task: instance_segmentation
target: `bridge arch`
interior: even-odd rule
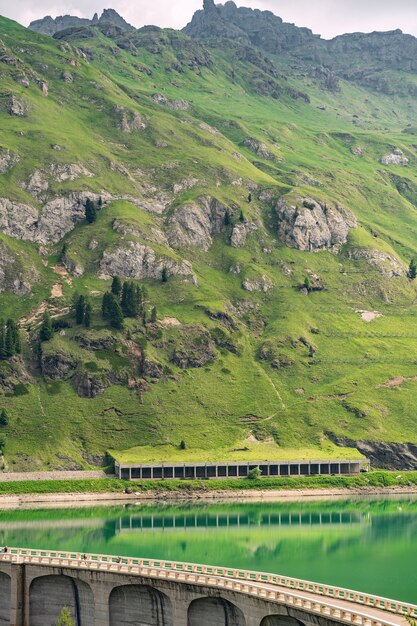
[[[10,576],[4,573],[0,572],[0,626],[9,626],[11,618],[11,580]]]
[[[140,624],[140,626],[173,626],[172,611],[171,601],[166,595],[154,588],[146,585],[122,585],[114,588],[110,594],[109,603],[110,626],[130,626],[133,624]]]
[[[271,615],[264,618],[261,622],[260,626],[305,626],[304,623],[292,617],[285,615]]]
[[[49,575],[35,578],[30,585],[29,596],[29,626],[43,626],[56,623],[64,606],[70,609],[75,626],[94,626],[95,605],[92,590],[88,584],[64,575]]]
[[[244,615],[240,609],[230,602],[220,597],[207,597],[194,600],[190,605],[188,611],[188,626],[246,626],[246,621]]]

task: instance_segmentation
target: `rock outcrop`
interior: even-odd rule
[[[153,249],[138,242],[129,241],[112,250],[105,251],[101,260],[100,265],[99,277],[106,280],[115,276],[137,280],[148,279],[161,280],[165,272],[169,276],[182,276],[195,281],[192,266],[188,261],[177,262],[170,258],[157,255]]]
[[[19,162],[20,158],[17,154],[13,152],[6,148],[0,147],[0,174],[4,174],[8,172],[11,168]]]
[[[409,158],[405,157],[403,151],[398,148],[393,150],[393,152],[384,156],[380,160],[381,165],[390,165],[407,166],[409,163]]]
[[[302,199],[296,204],[289,204],[285,197],[279,200],[276,209],[279,222],[278,235],[283,242],[290,247],[305,251],[312,251],[335,248],[346,243],[349,230],[357,227],[357,220],[351,212],[338,205],[330,206],[311,199]]]
[[[170,245],[177,248],[192,246],[198,247],[205,251],[209,250],[213,242],[212,235],[221,232],[224,227],[227,208],[211,196],[200,197],[195,203],[184,205],[176,210],[168,222],[169,231],[168,238]]]
[[[266,275],[261,275],[263,276],[252,278],[247,278],[243,281],[242,286],[245,291],[252,292],[262,292],[266,293],[271,290],[272,290],[274,286],[272,282]]]
[[[256,222],[242,222],[234,225],[231,237],[231,246],[235,248],[241,248],[245,246],[246,240],[248,235],[252,233],[257,231],[260,225]]]
[[[196,326],[194,327],[189,327],[181,333],[172,357],[171,361],[181,369],[196,368],[200,368],[205,366],[216,359],[215,345],[208,331],[200,327]]]
[[[413,443],[398,443],[370,441],[359,441],[346,438],[347,437],[337,436],[332,433],[328,433],[329,438],[337,445],[344,447],[355,448],[369,459],[373,468],[383,469],[395,471],[415,471],[417,468],[417,445]]]
[[[19,296],[25,296],[31,293],[32,284],[39,280],[39,274],[35,268],[31,267],[29,272],[25,270],[22,264],[11,250],[0,240],[0,292],[9,291]]]
[[[175,110],[184,111],[188,110],[190,105],[187,101],[183,100],[172,100],[161,94],[153,94],[152,99],[157,103],[166,106],[171,109]]]
[[[28,108],[26,103],[15,96],[13,94],[9,99],[7,103],[7,111],[10,115],[18,117],[24,117],[27,113]]]
[[[78,224],[85,220],[85,203],[88,198],[97,203],[100,197],[104,200],[111,198],[108,193],[99,194],[81,192],[55,198],[46,203],[40,213],[33,207],[29,205],[12,201],[6,198],[0,198],[0,231],[13,238],[47,245],[57,243]]]
[[[270,151],[267,145],[251,137],[247,137],[244,141],[244,146],[248,148],[255,153],[258,157],[266,159],[272,159],[273,155]]]
[[[38,20],[30,22],[29,28],[34,31],[47,35],[53,36],[57,33],[68,29],[96,25],[102,26],[107,24],[111,24],[123,30],[127,31],[134,28],[124,20],[117,12],[112,9],[105,9],[99,19],[96,13],[92,20],[69,15],[60,16],[53,19],[50,15]]]
[[[394,278],[408,275],[407,274],[407,268],[405,264],[401,262],[398,258],[392,255],[388,254],[376,249],[362,248],[356,248],[348,251],[348,258],[355,260],[365,260],[369,265],[373,267],[383,276],[387,278]]]
[[[46,377],[52,380],[64,380],[71,376],[74,372],[78,365],[77,359],[72,355],[58,350],[56,353],[43,355],[41,361],[42,374]]]

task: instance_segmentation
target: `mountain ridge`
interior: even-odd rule
[[[417,254],[417,165],[415,79],[412,62],[400,72],[387,65],[407,62],[408,50],[385,63],[379,51],[371,71],[361,49],[354,56],[334,54],[332,67],[321,64],[321,57],[301,58],[288,53],[272,54],[244,39],[196,38],[178,30],[149,27],[124,31],[112,24],[76,26],[47,37],[0,17],[1,124],[4,130],[0,143],[0,300],[0,405],[9,415],[0,432],[6,468],[87,468],[105,463],[106,451],[186,445],[186,450],[247,450],[252,459],[272,452],[290,458],[350,456],[373,446],[380,463],[398,467],[399,450],[415,441],[414,399],[417,370],[416,286],[411,261]],[[249,13],[248,33],[256,30],[257,13]],[[234,22],[236,9],[228,4]]]

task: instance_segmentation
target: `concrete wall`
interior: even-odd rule
[[[55,626],[63,607],[67,607],[71,610],[72,619],[76,626],[95,626],[94,611],[94,598],[90,587],[85,583],[66,576],[51,575],[53,576],[45,576],[34,579],[30,586],[29,593],[29,626]]]
[[[10,615],[11,593],[11,579],[9,575],[0,572],[0,626],[9,626],[10,622]]]
[[[140,624],[140,626],[173,626],[171,602],[167,596],[149,586],[135,585],[127,585],[114,588],[109,599],[110,626],[130,626],[133,624]]]
[[[246,626],[246,620],[241,610],[229,602],[221,598],[202,598],[192,602],[188,610],[188,626],[219,626]]]
[[[50,565],[5,563],[0,561],[0,626],[54,626],[63,607],[70,608],[76,626],[336,626],[337,622],[289,606],[243,594],[229,589],[221,589],[165,579],[155,579],[109,571],[98,571]]]

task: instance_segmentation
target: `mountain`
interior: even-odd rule
[[[399,32],[345,35],[328,42],[265,12],[206,2],[184,31],[149,27],[127,30],[105,20],[78,23],[47,37],[1,17],[0,264],[0,408],[8,411],[0,431],[5,466],[10,470],[93,467],[105,463],[108,449],[124,450],[130,458],[165,456],[185,442],[186,450],[209,449],[215,457],[230,449],[251,457],[307,458],[370,455],[374,464],[404,469],[416,466],[414,400],[417,379],[416,272],[411,260],[417,255],[417,142],[414,53],[416,40]]]
[[[113,9],[105,9],[99,19],[97,12],[91,20],[68,15],[56,17],[54,20],[51,16],[47,16],[41,19],[33,21],[29,24],[29,29],[42,34],[52,36],[59,32],[76,27],[95,26],[106,24],[116,26],[123,30],[129,30],[133,28]]]

